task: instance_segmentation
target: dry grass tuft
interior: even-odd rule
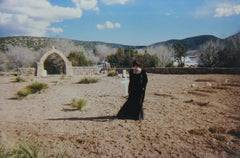
[[[45,83],[33,82],[33,83],[22,89],[18,91],[17,92],[16,94],[18,98],[23,98],[29,95],[29,94],[40,93],[44,91],[44,90],[48,88],[48,85]]]
[[[81,79],[78,83],[79,84],[88,84],[95,83],[99,82],[100,79],[95,77],[85,77]]]
[[[62,158],[67,156],[65,152],[59,152],[55,155],[49,155],[47,151],[43,150],[43,148],[39,145],[34,144],[26,142],[22,142],[22,143],[17,144],[11,147],[7,147],[3,145],[0,145],[0,157],[3,158],[12,158],[10,157],[17,158],[37,158],[52,157],[52,156],[56,158]]]
[[[19,76],[17,76],[14,81],[17,82],[24,82],[27,81],[23,78]]]
[[[108,78],[109,77],[113,77],[118,75],[118,72],[116,71],[111,71],[107,73]]]
[[[85,105],[86,107],[87,101],[86,99],[79,99],[73,98],[75,99],[72,99],[71,107],[72,105],[72,107],[78,109],[76,110],[81,110]]]

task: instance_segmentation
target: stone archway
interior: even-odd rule
[[[53,47],[53,48],[42,56],[40,60],[37,64],[37,76],[40,76],[38,77],[44,76],[44,63],[47,58],[51,55],[54,54],[56,54],[62,58],[65,64],[66,72],[66,76],[71,76],[72,74],[72,63],[69,61],[68,60],[65,56],[64,54],[57,50]]]

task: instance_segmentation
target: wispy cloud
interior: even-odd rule
[[[47,0],[23,0],[19,1],[11,0],[0,0],[0,29],[12,34],[14,31],[14,35],[28,35],[41,36],[45,36],[48,30],[58,33],[63,32],[62,28],[55,29],[57,28],[49,28],[52,23],[60,22],[69,19],[80,18],[82,15],[82,11],[79,7],[74,8],[55,6],[51,5]]]
[[[163,14],[166,16],[171,16],[175,14],[176,13],[172,10],[170,10],[166,12]]]
[[[50,27],[52,28],[48,29],[57,34],[64,32],[63,31],[63,29],[61,28]]]
[[[220,18],[221,17],[225,17],[235,15],[239,15],[240,13],[240,3],[239,5],[235,5],[227,3],[223,3],[225,4],[220,4],[219,7],[216,8],[215,11],[214,17]]]
[[[110,21],[106,21],[105,24],[101,25],[103,24],[97,24],[96,28],[97,26],[97,29],[101,30],[105,29],[109,29],[120,28],[121,27],[120,23],[116,22],[117,23],[113,23]]]
[[[98,1],[96,0],[72,0],[72,2],[76,4],[77,8],[80,8],[86,10],[93,10],[98,12],[99,10],[98,5]]]
[[[229,16],[235,15],[239,15],[240,13],[240,0],[205,0],[203,5],[201,6],[196,10],[195,11],[193,15],[196,17],[213,17],[217,18]]]
[[[124,5],[125,3],[129,1],[130,0],[101,0],[101,2],[107,5],[120,4]]]

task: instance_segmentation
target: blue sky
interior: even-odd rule
[[[194,36],[210,34],[221,38],[225,38],[234,34],[240,32],[240,0],[150,0],[16,0],[0,0],[0,37],[21,35],[36,36],[57,37],[77,40],[92,41],[99,41],[123,44],[136,45],[147,45],[172,39],[181,39]]]

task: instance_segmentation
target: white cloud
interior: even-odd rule
[[[98,24],[97,23],[97,28],[100,30],[102,30],[106,27],[104,25]]]
[[[61,28],[57,28],[53,27],[48,30],[50,30],[55,33],[58,34],[63,32],[63,29]]]
[[[104,25],[100,24],[97,24],[97,27],[99,30],[108,29],[120,28],[121,27],[120,23],[116,22],[118,23],[113,23],[110,21],[106,21]]]
[[[235,15],[239,15],[240,13],[240,5],[225,4],[221,4],[220,6],[215,9],[215,13],[214,17],[219,17],[217,18],[223,17]]]
[[[203,17],[215,17],[217,18],[226,16],[239,15],[240,13],[240,0],[204,0],[204,1],[203,5],[198,8],[193,14],[193,16],[198,17],[196,18]]]
[[[76,4],[77,7],[85,10],[93,10],[97,12],[99,11],[98,4],[98,0],[72,0],[72,2]]]
[[[118,28],[122,27],[121,26],[120,23],[115,23],[115,27]]]
[[[124,5],[125,3],[129,1],[130,0],[101,0],[101,2],[107,5],[120,4]]]
[[[79,8],[73,8],[65,7],[53,6],[46,0],[23,0],[19,1],[13,0],[0,0],[0,29],[10,33],[13,35],[26,35],[41,36],[45,36],[48,30],[52,30],[49,26],[53,23],[60,22],[69,19],[80,18],[82,15],[82,10]],[[61,30],[57,28],[56,32],[61,32]]]
[[[113,29],[114,28],[114,24],[112,22],[108,21],[106,21],[105,26],[106,28]]]

